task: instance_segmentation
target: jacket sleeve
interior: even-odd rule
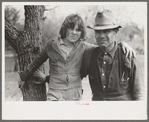
[[[46,47],[48,46],[45,46],[45,47],[39,55],[35,58],[31,64],[29,64],[25,71],[21,72],[20,73],[20,77],[22,81],[25,81],[32,76],[36,69],[37,70],[48,58],[47,50]]]
[[[86,41],[85,44],[85,50],[83,54],[82,63],[80,72],[81,76],[81,78],[82,80],[84,76],[85,77],[90,73],[88,71],[90,62],[91,56],[93,49],[97,47],[96,45],[87,43]]]
[[[133,100],[143,100],[144,98],[144,90],[145,86],[144,88],[144,82],[143,73],[140,65],[137,59],[135,57],[132,62],[133,65],[132,70],[132,80],[131,78],[132,82],[132,89],[133,87],[132,91],[133,89],[132,94],[133,92],[132,96],[133,94]]]

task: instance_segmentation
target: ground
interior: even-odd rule
[[[3,88],[2,92],[6,94],[3,95],[6,97],[4,97],[6,101],[21,101],[22,99],[22,95],[20,89],[18,88],[19,74],[17,72],[13,72],[14,64],[14,59],[10,58],[5,58],[5,74],[4,81],[6,81],[1,83],[4,83],[5,89]],[[83,96],[82,101],[91,101],[91,90],[89,84],[88,78],[87,77],[82,80],[82,86],[84,90],[84,92]],[[139,61],[141,65],[142,69],[144,69],[144,55],[137,55]],[[45,67],[47,67],[45,70],[46,74],[48,73],[48,62],[46,62],[45,65]]]

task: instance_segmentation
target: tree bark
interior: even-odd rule
[[[42,50],[43,45],[42,44],[42,40],[44,24],[44,15],[45,7],[41,5],[42,6],[37,6],[31,5],[33,6],[24,6],[25,12],[25,23],[24,30],[22,31],[17,30],[12,24],[5,19],[5,39],[7,39],[10,44],[14,49],[18,55],[18,58],[20,71],[24,71],[29,64],[35,59]],[[26,81],[25,80],[25,85],[21,89],[23,96],[23,100],[26,101],[45,101],[46,99],[46,89],[45,84],[39,84],[41,85],[35,84],[33,82],[34,78],[31,78]],[[41,70],[43,73],[44,71],[44,67],[42,66],[38,69]]]

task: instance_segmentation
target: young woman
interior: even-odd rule
[[[64,22],[63,23],[59,33],[60,35],[57,40],[50,39],[50,40],[47,44],[44,49],[34,61],[27,67],[25,71],[20,74],[20,77],[22,81],[24,81],[31,77],[38,68],[48,59],[49,59],[49,64],[50,68],[49,75],[50,73],[49,84],[49,89],[47,95],[47,100],[54,101],[52,100],[60,101],[64,100],[65,101],[71,101],[80,100],[82,95],[82,86],[80,72],[83,54],[85,50],[87,50],[95,48],[97,46],[84,42],[86,35],[85,27],[82,18],[76,14],[72,14],[68,16],[67,16]],[[128,45],[121,43],[122,46],[126,48],[128,53],[131,52],[131,48]],[[39,73],[40,75],[40,72],[36,72],[37,74]]]

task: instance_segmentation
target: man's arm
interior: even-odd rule
[[[143,73],[140,65],[138,61],[138,60],[135,59],[137,58],[134,58],[132,63],[132,67],[133,66],[131,71],[132,75],[131,80],[130,78],[132,85],[132,90],[133,100],[143,100],[144,98],[144,90],[145,86],[144,88],[144,82]]]

